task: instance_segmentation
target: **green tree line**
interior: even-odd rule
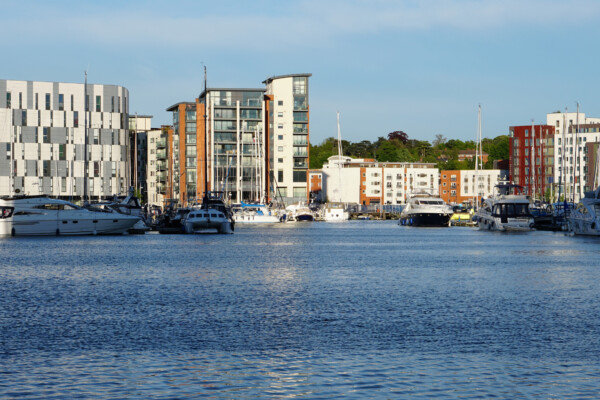
[[[410,139],[404,131],[395,131],[390,133],[385,137],[380,137],[374,142],[366,140],[358,142],[342,141],[343,155],[355,158],[373,158],[380,162],[422,162],[435,163],[437,168],[445,170],[474,169],[474,160],[458,161],[458,154],[460,150],[475,150],[476,146],[475,141],[463,141],[455,139],[448,140],[442,135],[436,135],[436,139],[432,142]],[[492,169],[494,160],[504,160],[509,158],[509,136],[501,135],[492,139],[486,138],[482,140],[482,150],[489,155],[488,162],[484,165],[484,169]],[[320,145],[310,145],[310,169],[320,169],[330,156],[337,155],[337,139],[331,137],[324,140]]]

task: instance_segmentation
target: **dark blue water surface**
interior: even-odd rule
[[[314,223],[251,227],[238,226],[234,235],[161,235],[66,238],[0,238],[0,398],[151,398],[160,399],[205,397],[246,399],[292,397],[313,398],[597,398],[600,394],[600,239],[565,236],[561,233],[537,232],[515,235],[475,231],[469,228],[426,229],[399,227],[393,222],[362,221],[336,224]]]

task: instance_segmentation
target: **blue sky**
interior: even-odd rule
[[[85,69],[91,83],[123,85],[130,90],[130,113],[154,115],[153,126],[171,123],[171,115],[164,110],[178,101],[192,101],[203,88],[202,67],[207,65],[209,87],[260,87],[267,76],[310,72],[311,142],[316,143],[336,134],[336,110],[341,114],[342,137],[350,141],[371,140],[395,130],[403,130],[412,138],[432,141],[438,133],[450,139],[474,140],[477,129],[477,105],[482,104],[483,137],[506,134],[509,126],[545,122],[546,113],[575,107],[576,100],[587,115],[600,118],[600,98],[597,94],[599,63],[598,49],[600,2],[588,0],[574,1],[509,0],[499,1],[452,0],[391,1],[385,0],[355,1],[297,0],[292,2],[259,0],[255,1],[21,1],[2,0],[0,18],[4,37],[0,44],[2,56],[0,79],[82,82]]]

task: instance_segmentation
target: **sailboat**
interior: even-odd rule
[[[339,111],[337,114],[338,142],[338,158],[337,162],[338,172],[338,179],[337,202],[327,202],[322,210],[322,220],[328,222],[332,222],[345,221],[349,219],[349,213],[342,202],[342,197],[341,193],[342,187],[342,159],[343,161],[340,122]]]

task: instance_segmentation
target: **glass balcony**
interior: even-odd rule
[[[294,159],[294,168],[308,168],[308,163],[306,159],[299,158],[301,159]]]
[[[157,170],[162,171],[167,169],[167,162],[162,160],[159,161],[158,160],[156,164]]]
[[[306,147],[294,147],[293,156],[296,157],[308,157],[308,151]]]
[[[159,194],[166,194],[166,188],[167,188],[166,184],[162,183],[158,183],[156,186],[156,189]]]
[[[159,149],[158,151],[157,149],[156,155],[157,159],[165,159],[167,156],[166,150],[164,149]]]
[[[294,135],[293,138],[293,144],[296,145],[308,145],[308,140],[307,136],[299,135]]]
[[[156,141],[156,144],[157,148],[161,149],[162,148],[166,148],[167,144],[167,142],[166,138],[161,138]]]
[[[165,171],[161,172],[158,172],[156,175],[159,182],[166,182],[167,176],[167,172]]]

